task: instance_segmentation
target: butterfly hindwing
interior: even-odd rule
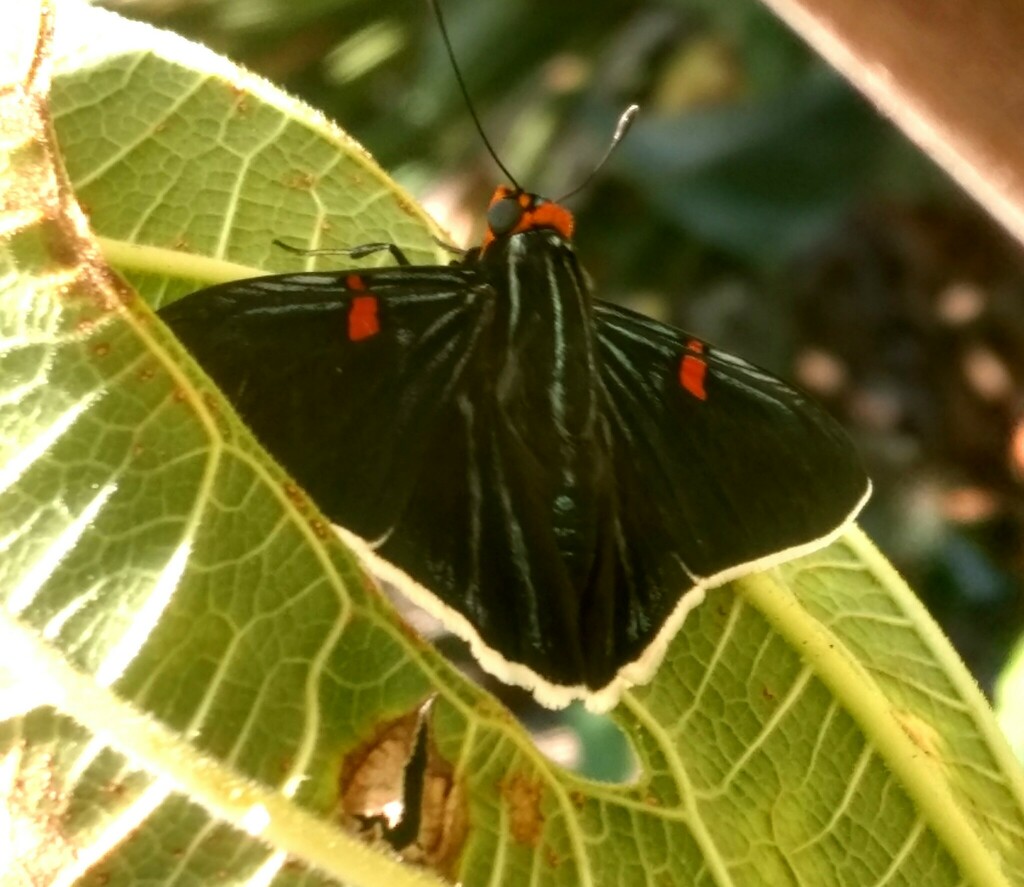
[[[595,315],[609,449],[613,453],[615,502],[607,533],[614,547],[609,593],[596,596],[616,601],[610,612],[594,615],[593,636],[605,642],[592,648],[589,672],[606,681],[618,674],[630,683],[647,681],[688,609],[703,599],[703,590],[815,549],[840,532],[861,507],[871,489],[851,442],[836,421],[804,394],[774,376],[681,331],[625,309],[595,301]]]

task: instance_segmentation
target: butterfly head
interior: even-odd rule
[[[520,189],[500,185],[492,196],[487,213],[487,229],[481,248],[484,252],[495,241],[516,234],[539,229],[552,229],[567,240],[571,239],[574,225],[573,216],[564,206]]]

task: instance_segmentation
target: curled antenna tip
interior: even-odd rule
[[[639,104],[631,104],[625,110],[619,118],[613,137],[612,142],[613,146],[619,142],[626,134],[633,123],[639,112],[640,108]]]
[[[618,145],[628,132],[639,112],[639,104],[631,104],[623,112],[619,118],[613,135],[604,154],[583,181],[569,192],[561,196],[556,202],[560,203],[584,189],[604,166]]]

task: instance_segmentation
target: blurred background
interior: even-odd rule
[[[443,0],[452,42],[479,114],[505,164],[528,189],[556,197],[574,188],[603,153],[622,108],[639,101],[643,114],[606,168],[570,205],[576,214],[578,250],[599,294],[687,329],[801,384],[827,404],[855,435],[876,487],[861,523],[929,606],[989,696],[1024,628],[1024,257],[1021,248],[756,0]],[[106,0],[107,7],[185,35],[247,66],[321,109],[366,146],[382,166],[420,198],[459,245],[475,242],[487,198],[502,178],[471,125],[427,4],[420,0]]]

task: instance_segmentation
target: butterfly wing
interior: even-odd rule
[[[858,513],[871,488],[850,439],[836,421],[810,398],[769,373],[671,327],[625,309],[598,302],[595,306],[608,429],[615,466],[618,604],[612,618],[595,627],[616,661],[634,663],[624,671],[632,680],[644,680],[661,657],[663,650],[699,591],[823,546]]]
[[[536,444],[544,422],[512,420],[495,388],[495,358],[504,353],[495,329],[495,292],[472,265],[275,276],[211,287],[159,312],[219,386],[263,444],[309,493],[329,518],[368,542],[362,554],[385,559],[377,568],[471,645],[484,667],[505,680],[530,687],[543,702],[558,705],[599,690],[600,706],[613,703],[622,684],[646,680],[700,589],[821,545],[855,514],[869,489],[850,442],[836,423],[802,394],[762,371],[641,315],[595,303],[604,425],[596,494],[586,513],[594,518],[593,560],[581,587],[566,568],[566,545],[552,525],[553,492]]]
[[[471,270],[439,266],[352,272],[289,274],[238,281],[201,291],[165,307],[158,313],[227,396],[258,439],[305,489],[330,518],[370,541],[388,535],[427,466],[423,456],[445,432],[445,414],[486,323],[492,295]]]
[[[557,685],[579,684],[583,654],[573,624],[575,609],[551,529],[550,494],[539,478],[537,458],[504,413],[495,388],[494,294],[472,266],[440,267],[269,276],[212,287],[165,307],[158,312],[224,393],[259,440],[311,496],[330,521],[350,532],[346,539],[388,580],[468,642],[485,668],[506,681],[532,687],[547,686],[545,674]],[[571,697],[555,694],[546,699],[565,705]]]
[[[332,522],[350,531],[349,541],[381,574],[468,642],[486,669],[505,680],[533,687],[546,684],[537,675],[546,673],[558,684],[578,684],[582,660],[560,557],[551,533],[548,491],[537,482],[537,460],[504,415],[494,390],[494,293],[471,265],[353,272],[297,274],[251,279],[209,288],[163,308],[159,314],[224,393],[259,440],[312,497]],[[550,696],[564,705],[572,697]]]

